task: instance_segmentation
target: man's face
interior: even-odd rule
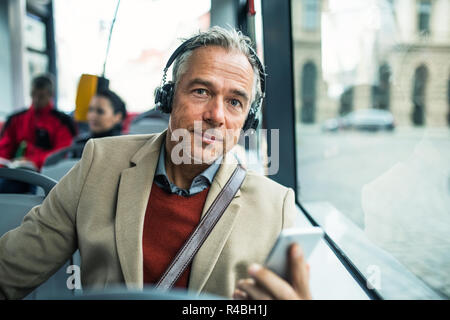
[[[38,109],[45,107],[46,106],[51,102],[52,96],[49,90],[44,88],[42,89],[33,88],[31,94],[33,106]]]
[[[202,162],[210,162],[227,152],[237,143],[240,133],[249,110],[252,94],[254,74],[250,63],[245,55],[216,46],[208,46],[195,49],[186,62],[185,71],[181,76],[175,90],[169,129],[169,134],[178,129],[186,129],[190,137],[191,147],[191,153],[189,157],[198,161],[200,155]]]

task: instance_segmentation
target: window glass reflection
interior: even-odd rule
[[[310,17],[305,1],[291,0],[293,37],[297,144],[299,199],[302,203],[324,201],[331,204],[365,233],[369,240],[393,256],[410,271],[437,292],[450,297],[450,190],[450,92],[450,28],[449,23],[450,1],[324,0],[313,1],[320,12],[316,17],[317,31],[310,33],[304,27]]]

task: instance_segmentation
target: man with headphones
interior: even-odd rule
[[[293,191],[261,175],[242,169],[238,159],[230,151],[236,144],[243,130],[257,128],[258,121],[256,116],[264,96],[265,72],[247,37],[234,30],[213,27],[185,41],[171,56],[166,66],[161,87],[156,90],[155,101],[158,109],[171,114],[168,129],[159,134],[114,137],[90,140],[86,146],[81,160],[58,184],[41,205],[31,210],[20,227],[0,238],[0,297],[21,298],[50,276],[79,248],[81,256],[81,278],[83,289],[104,289],[125,283],[128,288],[142,288],[148,285],[156,285],[160,288],[184,288],[193,293],[207,293],[240,299],[309,299],[310,295],[308,286],[309,272],[298,245],[291,247],[288,257],[292,282],[287,282],[261,266],[282,229],[293,226],[296,211]],[[173,63],[172,81],[166,83],[167,71]],[[43,256],[47,263],[41,263]]]

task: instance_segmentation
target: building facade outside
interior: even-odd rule
[[[448,19],[450,12],[450,0],[382,0],[365,2],[365,10],[360,13],[361,21],[353,21],[345,22],[345,7],[336,9],[332,0],[294,0],[290,5],[296,19],[292,21],[295,71],[294,69],[297,116],[302,123],[321,123],[326,120],[358,109],[377,108],[390,110],[393,114],[397,126],[411,126],[444,127],[450,125],[450,23]],[[344,60],[353,58],[344,55],[354,52],[354,63],[353,68]],[[341,84],[340,90],[333,89],[333,82]],[[359,28],[360,34],[352,33],[352,29]],[[347,51],[340,54],[335,48],[341,48]],[[358,52],[351,50],[356,46]],[[336,71],[336,60],[339,67]]]

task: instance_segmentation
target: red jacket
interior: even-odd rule
[[[31,161],[40,169],[48,155],[57,150],[71,145],[73,138],[76,134],[75,126],[71,118],[63,113],[53,109],[53,102],[39,111],[32,105],[26,110],[14,114],[9,117],[3,127],[0,136],[0,157],[8,159],[13,159],[18,147],[22,141],[26,141],[26,147],[24,157]]]

